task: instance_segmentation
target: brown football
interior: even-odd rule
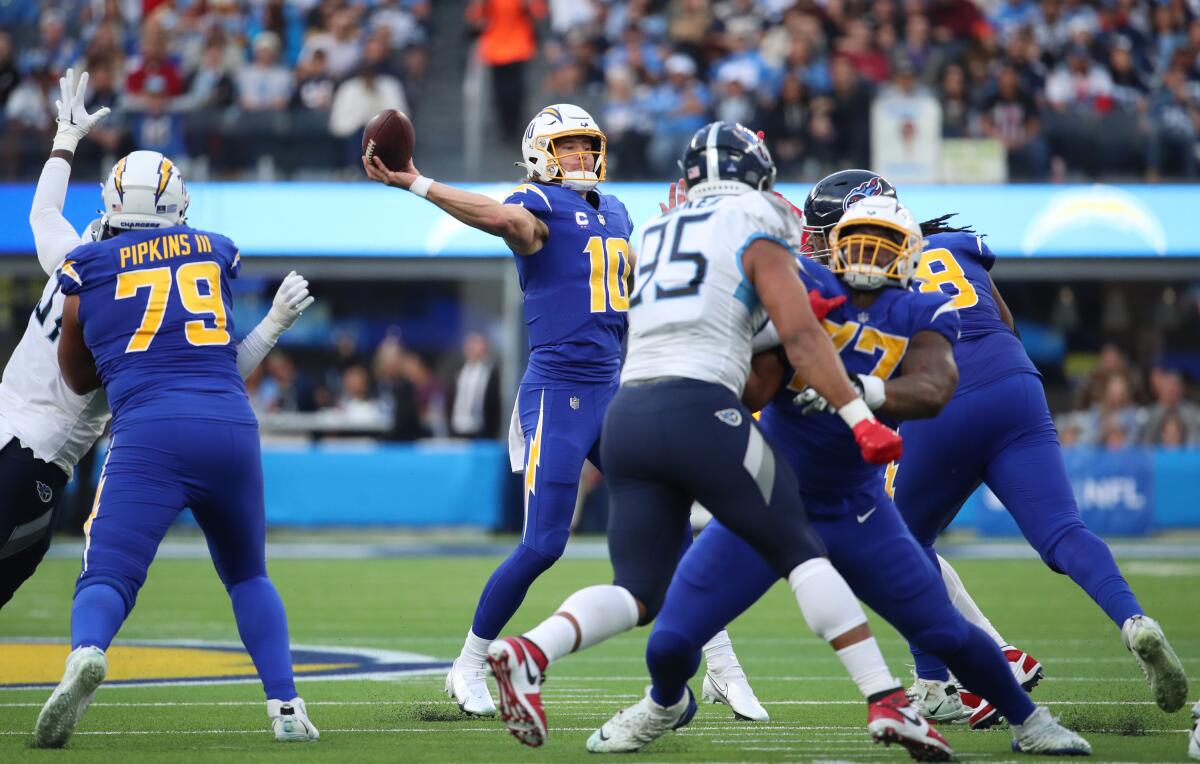
[[[395,171],[405,168],[412,157],[415,140],[415,132],[411,121],[404,113],[394,109],[386,109],[373,117],[365,126],[362,139],[362,153],[369,160],[376,155],[388,169]]]

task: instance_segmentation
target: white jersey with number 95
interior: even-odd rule
[[[721,384],[740,396],[749,376],[752,336],[767,320],[755,290],[743,273],[742,254],[751,243],[763,237],[787,247],[801,238],[801,221],[784,202],[771,193],[748,190],[744,193],[715,195],[694,199],[663,214],[642,228],[634,289],[630,301],[627,357],[621,375],[622,382],[674,376]]]

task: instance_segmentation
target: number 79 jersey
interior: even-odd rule
[[[800,241],[800,219],[772,195],[751,191],[739,194],[709,196],[689,201],[657,218],[642,230],[633,292],[630,301],[628,352],[622,374],[622,382],[666,376],[684,377],[723,385],[740,397],[748,377],[752,352],[751,339],[767,320],[756,291],[743,273],[742,256],[748,246],[758,239],[768,239],[790,249],[789,241]]]
[[[60,282],[64,295],[79,295],[79,320],[112,409],[114,434],[130,421],[178,417],[248,423],[256,423],[237,368],[229,280],[237,276],[240,264],[239,252],[229,238],[184,226],[124,232],[110,239],[81,246],[68,255],[61,269]]]

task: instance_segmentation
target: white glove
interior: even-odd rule
[[[872,411],[876,410],[882,406],[886,399],[885,386],[884,380],[871,375],[858,374],[850,380],[856,391]],[[824,412],[836,413],[836,408],[832,406],[813,387],[807,387],[794,397],[793,403],[802,408],[802,415],[808,415]]]
[[[68,69],[60,81],[60,99],[55,102],[58,109],[57,123],[58,127],[53,143],[53,149],[74,152],[79,142],[96,124],[110,113],[109,107],[104,107],[89,115],[85,107],[85,99],[89,75],[86,71],[81,74],[76,84],[74,69]]]
[[[280,335],[294,324],[302,314],[316,299],[309,293],[307,280],[292,270],[285,278],[274,296],[272,306],[261,325],[272,335],[268,338],[274,343]]]

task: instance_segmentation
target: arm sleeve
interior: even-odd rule
[[[237,365],[239,373],[243,379],[247,378],[269,353],[276,343],[267,338],[267,334],[261,329],[261,322],[237,344]]]
[[[41,173],[35,192],[29,218],[34,237],[39,265],[50,276],[70,252],[81,244],[81,236],[62,215],[71,168],[65,160],[55,157],[46,162]]]

